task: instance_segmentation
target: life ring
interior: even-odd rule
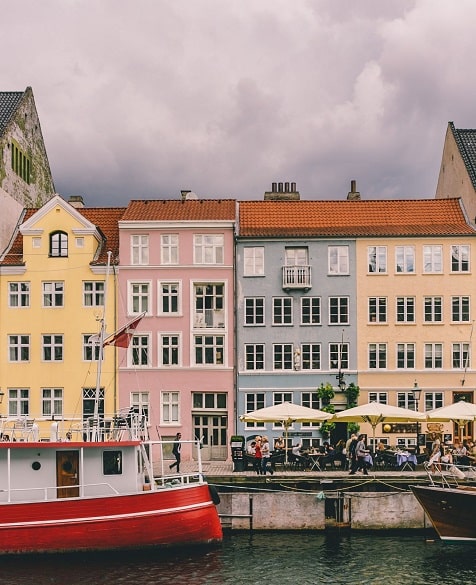
[[[210,495],[214,504],[217,505],[220,503],[220,497],[218,492],[214,485],[208,485]]]

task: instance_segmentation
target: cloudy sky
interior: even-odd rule
[[[0,67],[1,91],[20,91],[32,86],[57,192],[64,196],[83,195],[88,206],[125,205],[132,198],[178,198],[181,189],[191,189],[201,197],[228,197],[260,199],[274,181],[295,181],[303,199],[344,199],[354,178],[363,198],[434,198],[447,123],[453,120],[457,128],[476,128],[476,76],[473,60],[476,50],[476,2],[472,0],[55,0],[24,0],[3,5],[0,24],[2,51]]]

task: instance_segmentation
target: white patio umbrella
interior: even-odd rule
[[[320,422],[331,419],[333,415],[327,412],[302,406],[288,402],[283,403],[249,412],[240,416],[240,420],[244,422],[278,422],[282,423],[284,427],[287,446],[288,432],[289,427],[295,422]],[[287,449],[285,455],[287,463]]]
[[[375,449],[375,429],[378,424],[386,422],[389,423],[401,423],[425,420],[425,414],[408,409],[376,402],[372,402],[339,412],[334,415],[334,419],[338,422],[364,422],[368,423],[372,426],[373,436],[373,444]]]
[[[476,405],[462,400],[461,400],[449,405],[435,409],[426,413],[426,417],[428,421],[437,422],[453,422],[458,425],[460,433],[460,438],[462,441],[463,435],[463,429],[469,422],[476,421]]]

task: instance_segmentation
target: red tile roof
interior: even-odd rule
[[[239,236],[248,237],[254,236],[267,237],[350,237],[395,236],[436,236],[469,235],[476,233],[475,229],[468,224],[459,199],[437,199],[431,200],[335,201],[242,201],[239,206]]]
[[[236,218],[236,201],[228,199],[222,200],[198,199],[200,200],[185,199],[187,200],[131,200],[122,219],[124,221],[234,221]]]
[[[116,265],[119,260],[119,234],[118,223],[124,213],[125,208],[77,208],[76,210],[101,231],[104,237],[104,241],[101,245],[97,255],[90,263],[96,265],[107,264],[107,252],[111,250],[112,254],[111,262]],[[11,247],[0,264],[3,265],[23,265],[23,236],[18,231]],[[34,215],[39,209],[26,209],[22,222],[23,223]]]

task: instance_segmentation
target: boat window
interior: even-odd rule
[[[122,474],[122,451],[114,450],[115,451],[103,451],[103,471],[104,475],[111,475]]]

